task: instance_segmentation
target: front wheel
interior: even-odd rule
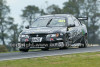
[[[40,49],[43,51],[48,51],[50,47],[50,45],[49,43],[47,47]]]
[[[44,51],[48,51],[50,49],[48,48],[43,48],[40,50]]]
[[[69,35],[65,34],[63,36],[63,42],[64,46],[59,48],[60,49],[68,49],[69,47],[69,43],[68,36]]]
[[[87,36],[84,36],[81,43],[84,44],[78,47],[80,48],[84,48],[88,47],[88,40]]]
[[[30,50],[27,48],[19,48],[19,51],[24,52],[28,52]]]

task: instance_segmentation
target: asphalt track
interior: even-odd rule
[[[21,59],[26,58],[30,58],[41,57],[48,56],[61,55],[70,54],[79,53],[92,52],[96,52],[100,51],[100,46],[94,46],[94,47],[80,48],[71,48],[63,50],[56,50],[42,51],[34,51],[26,52],[22,52],[8,53],[0,53],[0,61],[9,60]]]

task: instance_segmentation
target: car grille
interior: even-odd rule
[[[46,37],[47,34],[30,34],[30,37]]]

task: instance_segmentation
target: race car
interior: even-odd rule
[[[19,44],[19,50],[24,52],[28,52],[30,50],[28,49],[38,48],[44,50],[48,50],[49,48],[53,48],[66,49],[76,44],[81,44],[77,46],[79,46],[79,48],[83,48],[87,47],[88,43],[88,39],[87,37],[88,35],[86,25],[80,22],[80,20],[85,20],[85,18],[78,18],[78,19],[73,16],[74,15],[68,14],[55,14],[53,15],[47,15],[41,16],[34,20],[34,22],[29,26],[25,27],[26,29],[21,32],[18,38]]]

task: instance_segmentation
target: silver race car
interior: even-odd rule
[[[87,34],[87,30],[86,25],[80,22],[80,20],[86,20],[86,18],[78,18],[78,19],[73,16],[74,15],[66,14],[56,14],[52,15],[48,15],[42,16],[36,19],[32,24],[32,25],[26,27],[26,29],[21,32],[18,39],[19,43],[19,50],[24,52],[28,52],[29,49],[34,48],[39,48],[43,50],[48,50],[50,48],[56,48],[65,49],[72,46],[79,46],[79,48],[83,48],[87,47],[88,43]]]

